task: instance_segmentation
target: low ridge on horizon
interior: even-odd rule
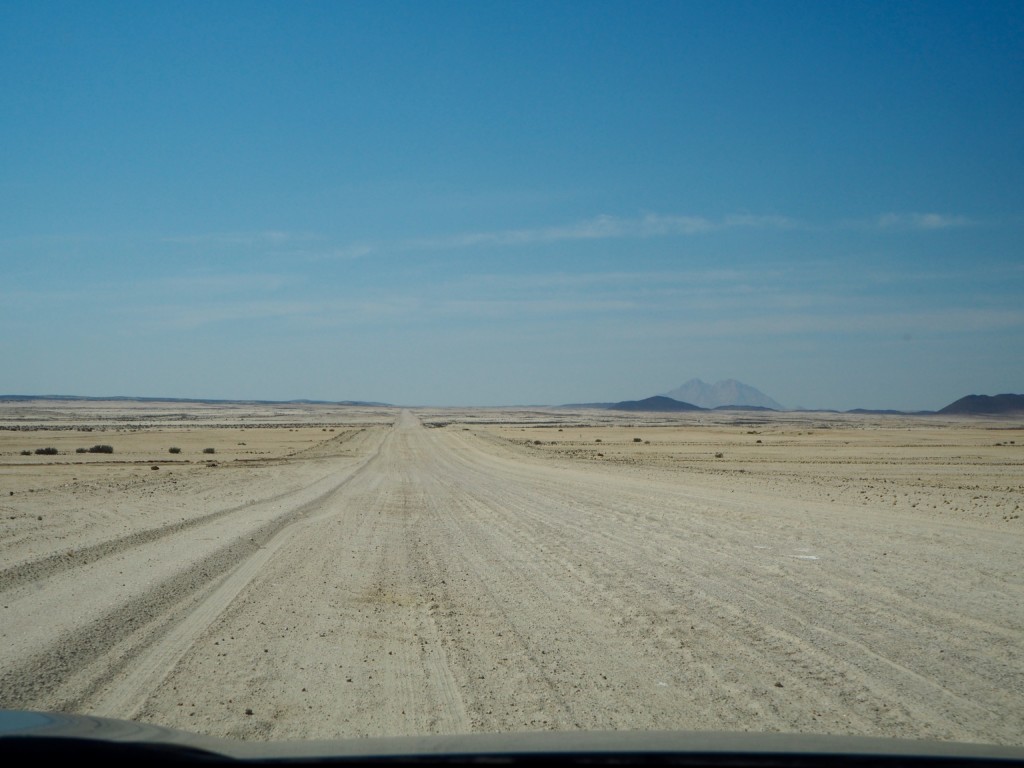
[[[302,398],[295,398],[284,400],[253,398],[217,398],[117,395],[92,396],[86,395],[42,394],[0,394],[0,402],[45,401],[117,402],[207,404],[245,404],[278,405],[346,405],[391,407],[391,404],[382,402],[354,400],[329,400]]]
[[[732,379],[709,385],[698,379],[693,379],[672,392],[677,394],[656,395],[637,400],[578,403],[549,406],[538,404],[530,407],[587,408],[614,410],[682,411],[691,410],[725,410],[732,408],[739,410],[810,411],[844,413],[923,415],[1003,415],[1024,414],[1024,394],[1005,393],[996,395],[966,395],[937,410],[909,410],[856,408],[843,410],[828,409],[786,408],[754,388]],[[282,400],[250,398],[210,398],[143,396],[103,396],[44,394],[0,394],[0,402],[54,401],[167,403],[317,405],[384,407],[416,407],[376,401],[350,400],[328,400],[301,398]],[[737,402],[734,398],[720,404],[703,405],[699,402],[680,399],[678,392],[691,385],[713,390],[720,385],[727,385],[719,391],[733,387],[738,399],[746,402]],[[758,395],[774,405],[748,402]],[[714,399],[703,398],[704,402],[715,403]]]
[[[581,407],[614,410],[678,411],[693,410],[726,410],[732,408],[740,410],[811,411],[846,413],[909,415],[1001,415],[1024,414],[1024,394],[967,395],[938,410],[913,410],[858,408],[843,410],[828,409],[786,408],[758,390],[734,379],[724,380],[710,386],[699,379],[692,379],[668,394],[653,396],[637,400],[567,404],[558,407],[566,408]],[[717,386],[724,401],[718,404],[712,393]],[[693,395],[700,395],[704,391],[705,397],[695,396],[691,399],[684,399],[686,388]],[[775,404],[768,406],[764,401]]]

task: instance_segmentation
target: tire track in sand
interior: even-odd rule
[[[314,515],[380,453],[380,443],[365,459],[343,469],[338,477],[324,479],[328,487],[305,501],[277,513],[257,528],[243,528],[241,534],[130,598],[122,600],[72,630],[59,634],[42,648],[25,657],[6,662],[0,677],[0,700],[5,708],[80,710],[98,705],[103,714],[122,716],[169,668],[194,639],[271,556],[264,551],[278,549],[289,536],[289,528]],[[190,525],[169,532],[159,528],[147,543],[155,544],[173,533],[183,534],[195,527]],[[201,517],[206,525],[249,507],[245,506]],[[254,506],[283,501],[304,494],[292,491]],[[41,599],[30,593],[20,603],[31,603]],[[131,546],[123,540],[115,540],[118,551]]]

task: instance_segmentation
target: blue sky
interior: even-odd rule
[[[406,404],[467,405],[579,402],[647,397],[694,378],[740,378],[790,407],[938,408],[967,393],[1024,392],[1024,5],[1017,3],[605,3],[260,3],[6,3],[0,9],[0,393],[122,394],[188,397],[366,399]]]

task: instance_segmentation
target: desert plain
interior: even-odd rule
[[[145,721],[215,736],[264,740],[550,730],[780,731],[1024,745],[1024,420],[850,414],[731,412],[666,414],[557,409],[406,409],[356,406],[35,401],[0,403],[0,708],[66,711]]]

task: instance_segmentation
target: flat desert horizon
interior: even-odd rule
[[[754,730],[1024,745],[1024,420],[812,413],[649,413],[533,408],[409,408],[280,404],[32,401],[0,404],[0,708],[91,713],[237,739],[303,739],[550,730]]]

